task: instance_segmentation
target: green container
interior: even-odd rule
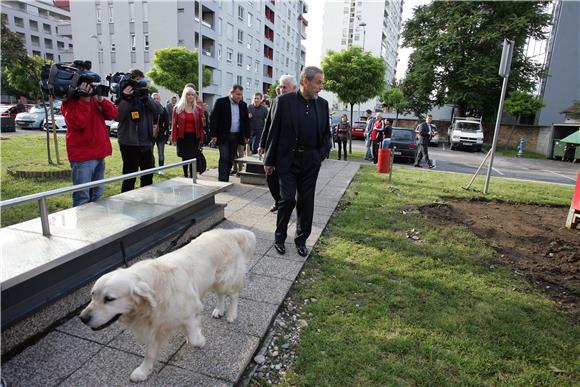
[[[553,158],[557,158],[564,159],[565,154],[567,149],[567,144],[563,143],[558,140],[554,140],[553,157]]]
[[[575,149],[575,153],[574,158],[575,160],[580,161],[580,145],[576,145]]]

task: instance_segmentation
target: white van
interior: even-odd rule
[[[481,118],[465,117],[454,117],[451,125],[448,130],[449,146],[450,149],[463,147],[464,148],[468,148],[479,152],[482,148],[484,137],[483,127],[481,123]]]

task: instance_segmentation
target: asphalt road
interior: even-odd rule
[[[511,157],[495,156],[493,164],[492,177],[499,177],[564,184],[571,185],[575,184],[580,165],[562,161],[533,159]],[[430,158],[435,161],[436,170],[461,173],[473,175],[484,158],[485,154],[459,150],[455,150],[451,151],[442,146],[438,147],[430,147],[429,152]],[[361,150],[365,149],[364,142],[359,140],[353,140],[353,149],[357,149]],[[487,164],[480,170],[479,174],[485,176],[487,172]],[[396,164],[407,167],[412,167],[412,164]]]

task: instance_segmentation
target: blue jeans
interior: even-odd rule
[[[72,180],[74,185],[86,183],[103,179],[105,167],[104,159],[96,159],[94,160],[90,160],[79,162],[70,161],[72,172]],[[104,187],[103,185],[79,191],[73,192],[72,196],[73,198],[73,207],[75,207],[90,202],[95,201],[101,197],[104,191]]]
[[[252,134],[252,138],[251,149],[253,153],[256,153],[259,147],[262,134],[262,130],[258,130],[260,131],[257,131]]]
[[[164,151],[165,139],[163,138],[160,139],[158,138],[155,143],[157,145],[158,155],[158,166],[163,166],[164,164]]]
[[[370,136],[370,134],[369,133],[366,137],[365,135],[365,141],[366,149],[365,160],[371,160],[372,158],[372,142]]]

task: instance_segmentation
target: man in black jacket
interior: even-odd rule
[[[238,145],[248,144],[250,140],[250,136],[249,119],[247,105],[243,100],[243,87],[240,85],[235,85],[231,88],[229,96],[220,98],[216,102],[210,116],[210,127],[211,147],[218,145],[220,156],[218,166],[218,181],[229,181],[229,173],[236,155]]]
[[[302,71],[300,78],[300,91],[279,96],[271,106],[271,123],[265,149],[264,169],[268,176],[276,170],[279,176],[280,196],[274,247],[279,254],[285,254],[285,240],[287,236],[287,227],[293,208],[297,207],[297,223],[295,239],[298,254],[306,257],[309,253],[305,243],[311,232],[316,182],[322,160],[327,157],[331,146],[329,124],[329,111],[327,101],[317,95],[322,89],[324,78],[322,70],[311,65]]]
[[[426,161],[429,168],[434,168],[433,164],[429,158],[428,151],[429,142],[431,133],[431,128],[432,116],[428,114],[426,122],[422,123],[420,127],[418,145],[418,150],[414,166],[421,168],[420,164],[424,156]]]

